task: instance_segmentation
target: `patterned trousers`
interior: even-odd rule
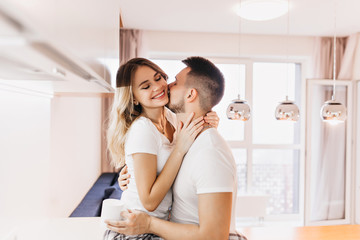
[[[164,239],[160,237],[153,234],[144,234],[132,236],[127,236],[123,234],[117,233],[113,231],[109,230],[106,230],[105,234],[104,232],[104,240],[164,240]],[[246,240],[248,239],[244,236],[238,233],[230,233],[229,236],[228,240]]]

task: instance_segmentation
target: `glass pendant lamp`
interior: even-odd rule
[[[285,100],[280,102],[275,111],[275,116],[276,120],[287,121],[294,121],[294,122],[298,121],[300,115],[298,106],[296,105],[294,101],[290,101],[287,95]],[[290,13],[289,9],[290,7],[289,0],[288,0],[287,7],[288,7],[287,26],[287,39],[289,38],[289,19]],[[288,70],[287,71],[287,84],[288,86],[289,78]],[[287,49],[289,44],[287,40],[287,44],[286,43]],[[289,91],[289,87],[287,86],[287,91]],[[287,51],[287,58],[288,56],[288,49]],[[288,65],[287,63],[287,67],[288,69]]]
[[[321,113],[321,117],[323,121],[342,122],[343,122],[346,120],[347,116],[347,110],[345,106],[339,102],[336,101],[332,99],[333,100],[326,101],[322,107],[320,113]]]
[[[242,100],[240,99],[240,95],[238,95],[238,98],[233,100],[230,104],[227,109],[227,115],[228,119],[232,120],[236,120],[245,121],[249,120],[251,115],[250,111],[250,107],[247,102],[246,100]]]
[[[251,115],[250,111],[250,107],[246,100],[244,100],[240,99],[240,94],[238,94],[238,98],[233,100],[232,101],[229,105],[226,112],[228,119],[233,120],[247,121],[249,120]],[[239,41],[238,39],[239,45],[238,51],[239,53],[239,58],[240,56],[240,48],[241,42],[240,44],[241,28],[241,17],[239,17]],[[242,6],[241,1],[241,0],[239,0],[239,1],[240,10]],[[239,87],[239,93],[240,91],[240,85]]]
[[[300,115],[299,113],[299,109],[296,104],[292,101],[288,100],[288,96],[286,96],[286,100],[281,102],[280,103],[277,107],[275,112],[275,116],[276,120],[294,121],[298,121]]]
[[[326,101],[322,107],[321,108],[320,112],[321,118],[322,120],[327,122],[327,121],[332,123],[343,122],[346,120],[347,116],[347,110],[345,106],[341,103],[337,101],[336,100],[335,96],[336,88],[336,5],[335,7],[334,28],[333,49],[334,53],[333,54],[333,89],[332,96],[331,100]]]

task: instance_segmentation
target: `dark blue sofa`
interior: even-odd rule
[[[101,213],[102,200],[109,198],[120,199],[121,197],[122,191],[118,185],[117,181],[119,174],[117,173],[103,173],[97,180],[87,193],[80,203],[71,214],[70,217],[99,217]]]

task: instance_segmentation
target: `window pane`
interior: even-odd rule
[[[299,212],[299,159],[300,153],[298,150],[266,149],[257,149],[253,151],[253,176],[252,181],[253,191],[256,193],[260,193],[270,195],[268,206],[268,214],[293,214]]]
[[[226,109],[233,99],[236,99],[239,93],[245,99],[245,65],[241,64],[216,64],[223,74],[225,79],[225,91],[222,100],[219,104],[215,106],[213,110],[216,111],[220,118],[220,122],[218,128],[218,130],[224,138],[228,141],[244,141],[244,122],[238,121],[229,120],[226,115]]]
[[[296,64],[292,63],[254,63],[253,72],[253,104],[252,108],[253,122],[253,143],[258,144],[297,144],[300,140],[300,121],[294,122],[281,121],[275,120],[275,110],[280,101],[284,101],[286,96],[289,95],[289,100],[297,100],[296,104],[299,108],[299,97],[295,95],[295,84],[300,85],[295,80],[300,81],[300,77],[296,76],[301,71],[297,71]],[[287,93],[287,85],[289,89]]]
[[[237,194],[241,194],[242,195],[246,194],[247,190],[247,158],[246,149],[233,148],[232,151],[233,155],[235,159],[237,169],[238,185],[238,190]]]
[[[168,76],[168,83],[170,83],[174,81],[175,79],[175,77],[182,69],[186,67],[185,64],[182,63],[181,60],[157,60],[151,59],[151,61],[152,61],[158,65]]]

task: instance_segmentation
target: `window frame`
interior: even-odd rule
[[[258,149],[288,149],[299,150],[300,154],[299,159],[299,188],[298,186],[299,194],[299,212],[296,214],[290,214],[268,215],[265,218],[266,221],[292,221],[296,222],[296,225],[304,225],[305,201],[305,140],[305,131],[306,91],[306,82],[304,77],[306,72],[308,59],[262,58],[253,58],[249,59],[225,57],[206,57],[216,64],[241,64],[245,65],[246,72],[245,79],[245,97],[251,108],[253,101],[253,87],[252,83],[253,77],[253,64],[257,62],[270,63],[294,63],[299,64],[301,68],[300,71],[300,110],[301,108],[300,117],[300,140],[299,144],[253,144],[253,138],[252,140],[253,133],[252,131],[253,127],[252,118],[244,124],[244,141],[227,141],[231,149],[238,148],[246,150],[247,170],[247,191],[251,191],[252,186],[252,166],[253,150]],[[155,56],[150,59],[159,60],[177,60],[181,61],[182,58],[166,56]]]

